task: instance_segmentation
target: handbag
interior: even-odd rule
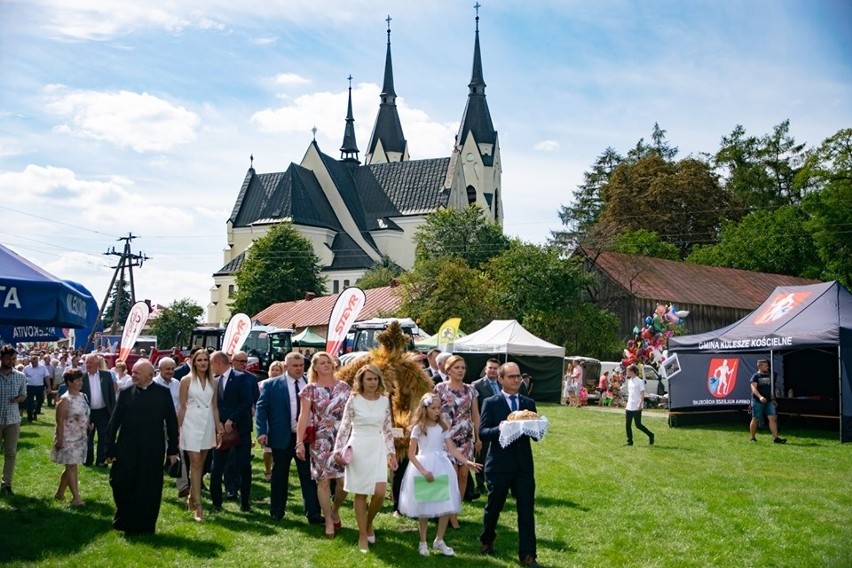
[[[316,429],[312,424],[306,427],[304,435],[304,442],[311,444],[315,442],[316,438]]]
[[[223,451],[231,448],[241,443],[239,432],[235,429],[232,429],[231,432],[223,431],[220,436],[218,443],[215,448],[217,450]]]
[[[168,456],[166,456],[163,468],[165,473],[171,478],[177,479],[181,477],[181,473],[182,465],[179,457],[174,463],[171,463]]]
[[[341,454],[341,458],[343,462],[347,465],[351,462],[353,455],[353,450],[351,445],[347,445],[344,449]]]

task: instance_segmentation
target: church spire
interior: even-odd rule
[[[477,2],[475,6],[476,12],[475,40],[472,73],[467,104],[462,118],[459,132],[457,138],[457,145],[462,146],[469,131],[473,136],[478,144],[494,144],[496,139],[496,133],[494,129],[486,99],[485,90],[486,85],[484,79],[480,49],[479,30],[479,9],[481,5]]]
[[[390,36],[390,27],[391,17],[387,15],[387,46],[383,85],[380,97],[380,107],[366,153],[366,164],[402,161],[408,160],[407,144],[402,129],[396,105],[396,94],[394,88]]]
[[[342,145],[340,149],[341,153],[341,160],[345,162],[351,162],[356,164],[360,164],[358,157],[358,151],[354,127],[354,120],[352,108],[352,88],[351,86],[352,78],[351,74],[348,78],[349,83],[348,94],[348,106],[346,119],[346,123]]]

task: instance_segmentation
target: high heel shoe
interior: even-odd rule
[[[194,520],[197,522],[202,522],[203,520],[203,509],[200,505],[196,507],[194,515]]]
[[[191,495],[187,499],[187,510],[190,511],[194,510],[196,507],[196,505]]]

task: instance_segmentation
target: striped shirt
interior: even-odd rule
[[[22,396],[26,396],[26,376],[22,373],[12,368],[9,374],[5,374],[0,370],[0,425],[20,424],[21,420],[18,403],[9,402],[11,399]]]

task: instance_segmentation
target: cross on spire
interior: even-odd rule
[[[352,75],[350,74],[348,77],[349,85],[349,89],[351,90]]]
[[[477,1],[474,7],[476,11],[476,30],[478,33],[479,13],[479,9],[482,5]]]
[[[316,126],[314,126],[311,130],[311,131],[313,135],[313,140],[315,143],[316,139],[316,134],[318,130]]]
[[[388,14],[385,20],[387,23],[388,29],[388,33],[390,33],[390,23],[392,20],[392,19]]]

